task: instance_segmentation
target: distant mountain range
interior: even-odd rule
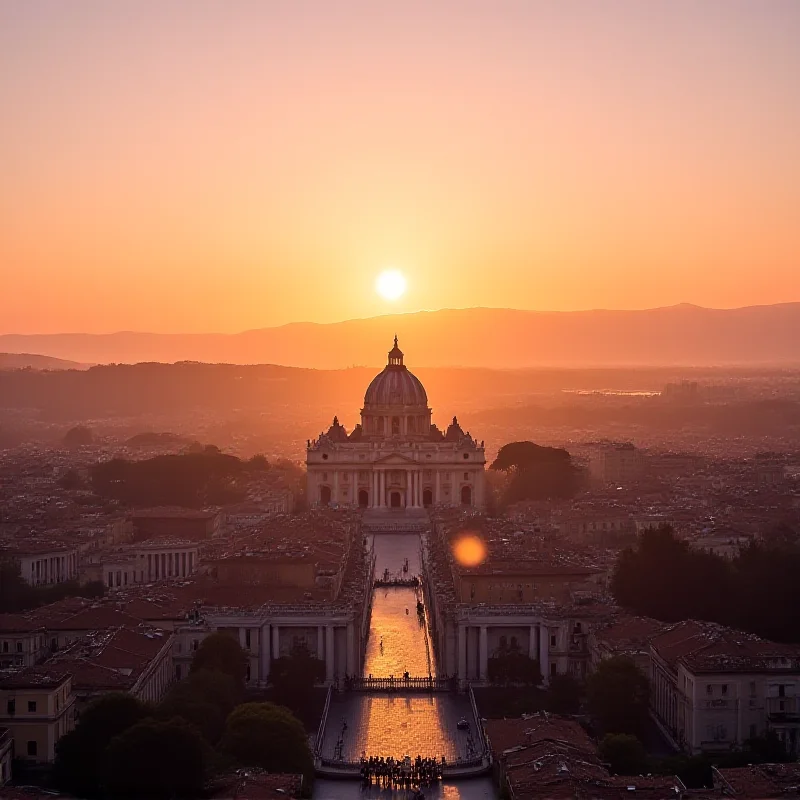
[[[27,368],[38,370],[86,369],[88,365],[44,355],[25,353],[0,353],[0,370],[19,369]]]
[[[356,365],[381,365],[397,332],[408,365],[513,368],[552,366],[709,365],[800,364],[800,302],[720,310],[686,304],[638,311],[596,310],[573,312],[548,312],[479,308],[398,314],[326,324],[299,323],[232,334],[169,334],[124,332],[101,334],[0,335],[0,349],[12,353],[34,352],[77,362],[118,363],[194,361],[241,364],[274,364],[333,369]]]

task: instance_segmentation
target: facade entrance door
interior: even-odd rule
[[[433,500],[432,491],[429,489],[425,489],[423,492],[423,506],[427,508],[433,505]]]
[[[320,487],[320,503],[325,506],[329,505],[331,500],[331,488],[324,485]]]
[[[390,504],[392,508],[401,508],[401,496],[399,492],[393,491],[390,496]]]
[[[461,490],[461,504],[468,506],[472,504],[472,491],[470,486],[463,486]]]
[[[364,508],[368,507],[368,494],[367,490],[361,489],[358,494],[358,503],[359,507]]]

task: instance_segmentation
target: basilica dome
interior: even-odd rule
[[[364,402],[366,408],[377,406],[414,406],[427,408],[427,394],[420,380],[410,372],[403,362],[403,354],[398,346],[397,337],[394,338],[394,346],[388,355],[388,362],[384,370],[374,378],[366,390]]]

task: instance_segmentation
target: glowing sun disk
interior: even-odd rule
[[[400,271],[392,269],[381,272],[378,276],[375,283],[375,287],[378,294],[385,299],[392,301],[397,299],[405,293],[406,289],[406,279]]]

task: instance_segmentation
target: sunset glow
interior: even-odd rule
[[[402,273],[397,270],[386,270],[379,275],[376,280],[376,290],[379,295],[385,299],[391,301],[399,299],[406,291],[406,280]]]
[[[374,292],[375,275],[388,254],[405,274],[409,289],[390,306],[393,312],[480,306],[550,310],[651,308],[683,302],[719,307],[800,300],[800,159],[796,156],[800,132],[800,2],[780,0],[764,5],[746,0],[609,0],[403,3],[309,2],[158,3],[27,0],[0,5],[0,104],[14,113],[0,134],[5,167],[0,185],[0,285],[29,302],[7,304],[0,315],[0,332],[116,331],[231,332],[298,321],[329,322],[387,313],[386,295]]]

